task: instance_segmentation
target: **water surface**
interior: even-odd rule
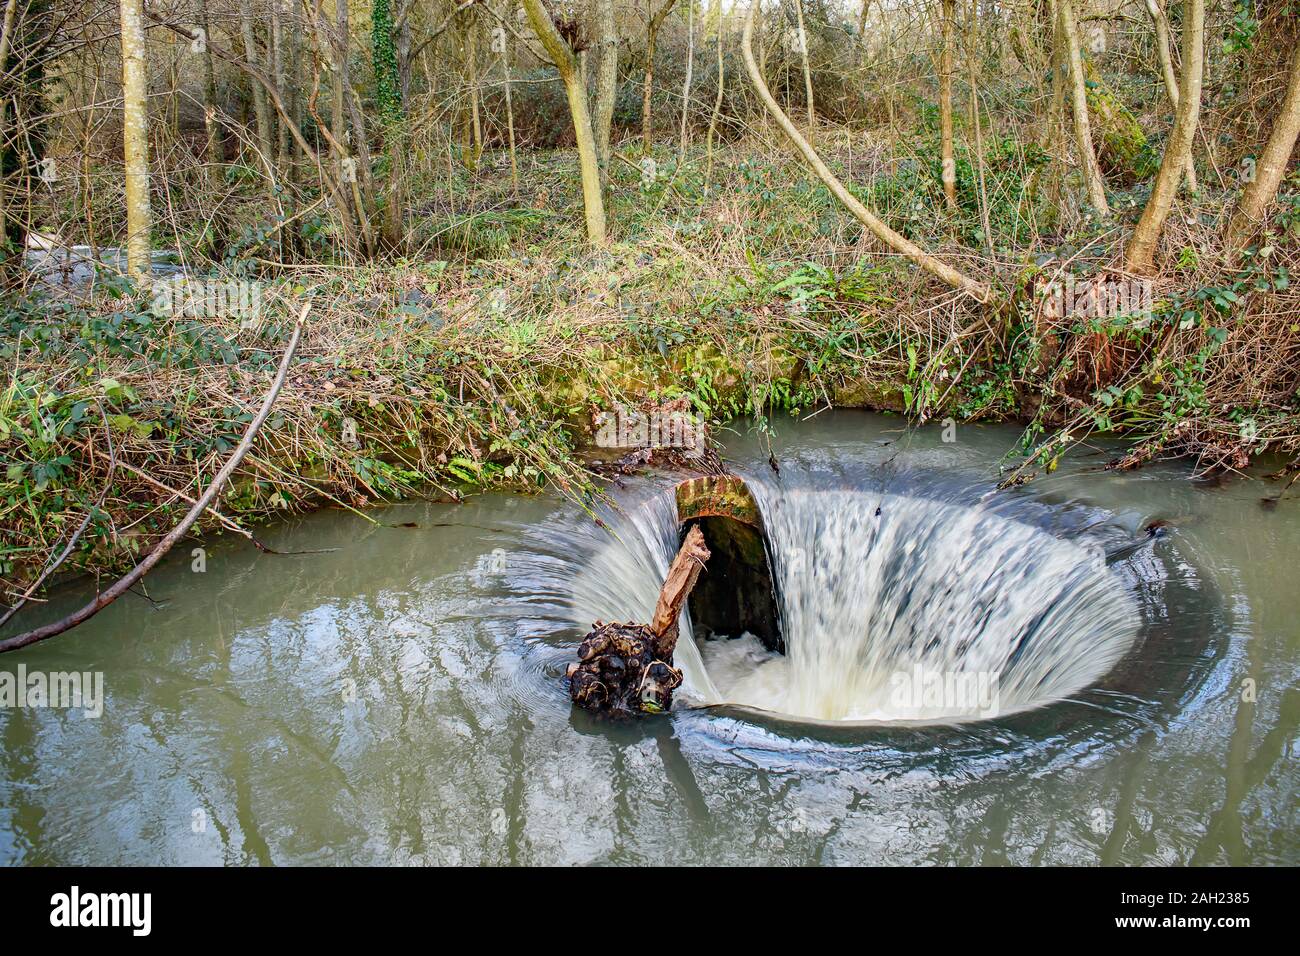
[[[998,462],[1017,436],[1014,428],[962,426],[948,445],[937,428],[906,433],[898,419],[843,411],[779,425],[774,449],[782,474],[770,473],[767,447],[748,436],[727,435],[728,459],[767,496],[794,488],[900,496],[984,513],[1022,528],[1002,544],[1090,549],[1139,619],[1119,658],[1061,701],[954,726],[825,726],[733,705],[679,706],[667,718],[614,728],[572,712],[560,676],[583,632],[583,616],[641,616],[672,546],[660,481],[630,478],[615,493],[623,507],[602,529],[573,505],[547,497],[481,496],[464,505],[402,504],[360,516],[330,509],[264,532],[268,544],[280,550],[338,549],[296,556],[264,555],[240,539],[209,542],[204,573],[183,546],[146,580],[147,596],[129,595],[74,633],[0,659],[0,670],[103,671],[107,701],[99,720],[61,709],[0,709],[0,861],[7,864],[858,863],[1298,863],[1295,749],[1299,716],[1300,502],[1260,507],[1275,484],[1197,484],[1185,463],[1158,464],[1129,475],[1100,471],[1107,450],[1075,454],[1054,474],[992,497]],[[691,644],[678,657],[693,674],[694,700],[724,699]],[[83,583],[24,615],[28,626],[87,598]],[[1168,533],[1151,539],[1142,529],[1160,518]],[[826,616],[825,599],[803,613]]]

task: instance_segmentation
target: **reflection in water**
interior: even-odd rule
[[[204,575],[178,557],[149,577],[150,602],[130,594],[77,632],[0,660],[0,669],[103,670],[107,699],[101,720],[57,710],[0,710],[0,863],[25,863],[898,863],[1297,862],[1293,751],[1299,713],[1294,555],[1300,540],[1300,519],[1284,504],[1266,513],[1254,488],[1199,489],[1173,464],[1130,475],[1103,474],[1084,456],[1033,484],[983,500],[987,512],[1059,540],[1116,554],[1109,569],[1140,618],[1133,644],[1116,665],[1066,701],[979,723],[937,727],[820,727],[726,706],[677,709],[668,719],[612,728],[572,711],[559,678],[592,613],[644,620],[658,586],[652,575],[612,572],[603,583],[590,573],[596,555],[620,555],[627,572],[667,567],[653,533],[636,530],[658,492],[653,481],[630,480],[608,531],[556,500],[485,496],[463,506],[403,505],[373,513],[377,522],[326,511],[277,530],[269,543],[280,550],[339,548],[334,553],[273,557],[231,540],[212,545]],[[971,505],[987,496],[1013,431],[963,427],[954,446],[926,430],[904,438],[892,419],[841,412],[783,428],[776,450],[785,480]],[[768,453],[738,438],[728,457],[758,479]],[[72,589],[27,618],[51,617],[86,592]],[[1168,536],[1147,541],[1140,530],[1155,517],[1173,521]],[[1252,677],[1259,701],[1244,709],[1241,681]]]

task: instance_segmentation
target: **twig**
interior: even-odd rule
[[[215,508],[210,506],[209,510],[225,529],[246,538],[262,553],[280,556],[293,556],[336,552],[339,548],[299,550],[301,551],[279,551],[268,546],[255,535]],[[174,488],[152,477],[142,470],[126,462],[120,462],[121,467],[131,472],[152,486],[177,498],[196,504],[196,499],[190,495]]]

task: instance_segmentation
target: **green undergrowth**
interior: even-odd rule
[[[596,251],[583,243],[572,154],[563,151],[530,156],[518,192],[501,164],[439,192],[419,214],[416,250],[405,260],[285,269],[219,255],[207,268],[214,279],[242,278],[264,283],[259,320],[169,315],[129,281],[106,276],[91,298],[32,297],[4,302],[0,317],[0,572],[11,592],[34,575],[90,511],[93,518],[63,570],[113,570],[128,564],[180,517],[234,447],[267,389],[301,302],[313,302],[308,330],[275,410],[218,508],[229,524],[250,528],[281,515],[329,504],[351,508],[416,496],[460,497],[483,489],[552,490],[591,507],[601,486],[589,468],[592,415],[625,404],[685,399],[697,415],[718,423],[746,415],[764,429],[827,406],[867,407],[925,418],[1024,420],[1027,461],[1046,466],[1067,440],[1095,431],[1127,432],[1141,455],[1197,453],[1236,468],[1245,454],[1300,451],[1295,372],[1300,366],[1300,330],[1291,278],[1300,226],[1300,187],[1289,183],[1273,227],[1239,269],[1225,270],[1206,251],[1215,213],[1184,234],[1158,284],[1152,315],[1046,321],[1029,291],[1037,278],[1092,274],[1114,260],[1117,246],[1098,225],[1081,224],[1072,234],[1046,232],[1032,176],[1043,160],[1033,149],[991,135],[985,145],[983,189],[968,152],[959,159],[959,210],[946,212],[931,159],[896,157],[862,177],[863,161],[830,129],[820,137],[828,159],[862,197],[924,246],[944,255],[980,242],[989,222],[992,253],[963,263],[1001,290],[1009,307],[990,315],[881,249],[790,156],[743,149],[692,150],[680,167],[674,151],[656,150],[650,167],[630,153],[613,167],[610,214],[614,241]],[[1254,354],[1267,341],[1270,363]]]

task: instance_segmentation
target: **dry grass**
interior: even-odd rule
[[[347,508],[409,495],[457,496],[484,487],[551,488],[587,503],[600,491],[581,454],[593,413],[620,403],[682,398],[712,420],[847,404],[906,409],[916,418],[946,416],[1026,419],[1030,467],[1107,423],[1134,436],[1130,465],[1160,454],[1193,454],[1207,466],[1237,468],[1258,452],[1300,453],[1296,390],[1300,385],[1300,302],[1292,289],[1244,290],[1226,312],[1194,295],[1248,281],[1222,265],[1216,237],[1228,194],[1206,195],[1172,220],[1165,240],[1157,316],[1145,330],[1044,317],[1024,291],[1033,276],[1067,266],[1086,273],[1116,266],[1122,223],[1084,233],[1034,221],[1020,244],[1000,239],[991,252],[972,253],[967,239],[979,210],[943,215],[921,160],[869,138],[827,128],[817,139],[831,160],[920,241],[1005,289],[1013,306],[992,317],[880,249],[787,154],[761,138],[715,150],[711,168],[697,152],[680,171],[668,156],[648,185],[630,162],[615,168],[614,244],[595,252],[582,245],[572,158],[565,152],[527,156],[518,200],[503,168],[473,176],[451,168],[452,183],[421,207],[413,258],[383,265],[237,263],[267,284],[264,324],[241,331],[237,317],[202,319],[207,344],[195,344],[192,323],[159,316],[136,328],[149,303],[102,293],[61,309],[49,298],[11,313],[0,339],[0,454],[14,466],[0,476],[0,565],[7,594],[29,580],[102,494],[105,501],[68,566],[101,571],[127,563],[199,493],[261,397],[284,339],[293,303],[313,295],[312,323],[272,419],[207,529],[244,527],[279,514],[331,502]],[[1012,162],[989,182],[1010,222],[1035,212],[1015,182],[1030,178]],[[1266,272],[1296,267],[1297,243],[1278,236]],[[1191,297],[1199,318],[1182,329],[1180,300]],[[1111,388],[1125,396],[1118,410],[1098,399]]]

